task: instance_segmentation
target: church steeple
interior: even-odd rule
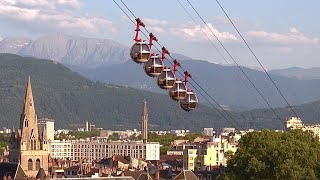
[[[48,146],[46,134],[46,130],[44,129],[42,134],[39,136],[37,118],[33,96],[30,77],[29,78],[26,87],[25,95],[22,112],[20,118],[20,128],[17,133],[12,132],[9,154],[9,161],[15,163],[20,163],[21,167],[28,177],[34,178],[42,167],[46,174],[48,174],[48,157],[49,155],[48,150]]]
[[[26,92],[24,102],[23,109],[20,120],[21,138],[21,148],[27,150],[37,150],[39,149],[38,138],[39,137],[37,125],[37,117],[36,115],[34,101],[32,91],[30,76],[29,77],[26,88]]]

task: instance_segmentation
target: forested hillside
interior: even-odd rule
[[[146,91],[122,87],[110,84],[96,82],[90,81],[60,64],[47,60],[40,60],[9,54],[0,54],[0,121],[2,126],[17,127],[19,123],[20,114],[22,110],[23,99],[25,91],[25,87],[28,76],[31,76],[32,85],[38,117],[47,117],[55,119],[57,128],[68,128],[76,124],[82,124],[88,120],[96,124],[98,127],[123,129],[130,128],[139,128],[141,119],[142,102],[145,97],[148,101],[149,111],[149,122],[151,126],[158,129],[181,128],[198,129],[202,126],[221,126],[225,124],[217,113],[204,106],[200,107],[197,111],[188,113],[180,109],[178,103],[172,101],[167,95],[154,93]]]
[[[225,114],[232,126],[216,111],[211,107],[201,105],[194,111],[190,112],[186,112],[179,108],[179,104],[173,101],[165,94],[152,93],[152,92],[110,84],[91,81],[72,71],[66,67],[53,61],[28,58],[10,54],[0,54],[0,120],[1,126],[8,126],[6,127],[18,126],[25,91],[25,87],[28,76],[31,76],[33,92],[35,100],[37,113],[39,118],[46,117],[55,119],[57,128],[73,128],[80,124],[84,124],[85,121],[90,121],[100,127],[107,129],[117,129],[140,128],[142,105],[143,98],[147,98],[149,111],[149,124],[151,129],[189,129],[199,131],[205,127],[214,127],[214,128],[238,126],[232,119]],[[265,128],[280,129],[283,127],[282,120],[293,115],[287,108],[277,108],[276,110],[281,117],[281,122],[269,109],[260,109],[238,113],[230,112],[236,121],[244,128]],[[308,123],[315,123],[319,122],[320,102],[316,102],[294,107],[295,111]]]

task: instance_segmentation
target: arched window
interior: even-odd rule
[[[40,168],[40,160],[38,158],[36,161],[36,170],[39,170]]]
[[[37,145],[36,140],[33,140],[34,144],[32,145],[34,145],[33,150],[36,150],[36,143]]]
[[[34,141],[32,140],[30,140],[30,150],[34,150],[33,147],[34,147],[33,143],[34,145]]]
[[[26,119],[24,123],[25,123],[25,127],[28,127],[28,120]]]
[[[28,170],[33,170],[33,163],[32,159],[29,159],[28,162]]]

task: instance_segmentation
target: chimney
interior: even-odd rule
[[[159,168],[155,174],[155,176],[156,180],[159,180],[160,178],[160,170]]]

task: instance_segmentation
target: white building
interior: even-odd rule
[[[43,134],[42,133],[44,126],[46,130],[46,133],[48,141],[50,141],[54,140],[54,136],[55,132],[54,127],[54,120],[52,119],[45,118],[43,119],[38,119],[38,128],[39,134]]]
[[[76,161],[83,160],[90,162],[94,160],[98,160],[104,158],[109,158],[114,155],[125,156],[129,156],[135,158],[146,160],[160,160],[160,146],[159,142],[150,142],[144,143],[141,141],[113,141],[109,142],[105,140],[73,140],[63,141],[55,140],[50,143],[49,150],[51,158],[58,158],[65,159],[69,158]]]
[[[175,135],[178,136],[184,136],[189,133],[190,133],[190,130],[171,130],[170,133]]]
[[[319,137],[320,140],[320,124],[309,124],[307,125],[302,122],[301,118],[297,117],[290,117],[292,118],[288,118],[285,123],[286,129],[301,129],[305,131],[309,131],[313,132],[313,134]]]
[[[64,159],[71,158],[72,154],[71,153],[71,149],[72,145],[71,141],[67,141],[63,140],[62,141],[58,140],[51,140],[53,141],[49,141],[49,156],[53,158],[57,158]]]
[[[111,135],[116,134],[114,133],[118,134],[120,139],[128,138],[133,135],[137,136],[141,134],[141,131],[138,131],[135,129],[131,130],[120,131],[106,130],[101,130],[100,133],[100,137],[109,137]]]
[[[209,136],[213,136],[214,134],[214,129],[212,128],[204,128],[203,133],[205,135]]]
[[[290,129],[290,128],[294,129],[299,128],[303,128],[304,126],[303,122],[302,122],[301,118],[297,117],[290,117],[292,118],[288,118],[285,123],[286,129]]]
[[[235,133],[235,128],[222,128],[221,131],[221,135],[223,136],[227,136],[231,133]]]

